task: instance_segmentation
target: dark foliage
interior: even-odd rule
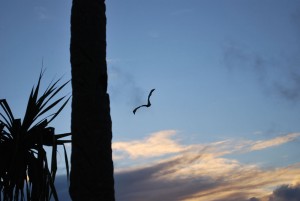
[[[67,176],[69,176],[68,160],[64,143],[69,143],[71,140],[62,140],[60,139],[71,135],[70,133],[60,134],[55,134],[53,127],[49,127],[49,123],[59,114],[68,102],[70,98],[65,96],[56,99],[56,95],[65,87],[68,82],[63,83],[62,85],[58,86],[60,79],[50,84],[43,94],[39,96],[39,90],[41,81],[43,74],[42,70],[38,80],[37,86],[32,88],[29,98],[25,115],[23,121],[15,118],[6,100],[1,98],[0,103],[2,111],[0,114],[0,189],[0,200],[6,201],[31,200],[35,201],[40,200],[46,201],[51,199],[58,200],[58,198],[54,184],[57,168],[57,146],[62,144],[65,154],[65,160],[67,172]],[[49,168],[46,152],[44,146],[52,146],[51,167]],[[59,106],[56,112],[47,115],[48,112],[57,107]]]

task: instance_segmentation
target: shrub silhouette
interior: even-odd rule
[[[28,102],[27,107],[23,121],[15,118],[6,100],[1,98],[0,105],[2,109],[2,113],[0,113],[0,200],[6,201],[15,200],[50,200],[52,196],[56,201],[58,198],[54,184],[57,168],[57,146],[62,145],[64,149],[65,160],[67,172],[67,176],[69,176],[68,160],[64,143],[70,142],[70,140],[61,140],[61,138],[72,135],[71,133],[59,134],[55,134],[53,127],[49,127],[50,122],[55,119],[69,101],[70,97],[64,96],[56,99],[57,94],[67,85],[69,81],[58,86],[60,79],[50,84],[41,96],[39,96],[40,83],[43,75],[43,71],[41,71],[38,81],[37,86],[33,87]],[[46,152],[44,146],[52,146],[51,167],[49,170]],[[58,110],[50,115],[46,113],[59,106]]]

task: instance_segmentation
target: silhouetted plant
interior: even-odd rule
[[[15,119],[11,110],[5,99],[0,100],[0,105],[3,111],[0,115],[0,194],[0,200],[7,201],[16,200],[31,200],[35,201],[40,200],[46,201],[53,197],[56,201],[58,198],[54,184],[57,168],[57,146],[62,145],[64,149],[65,160],[67,172],[67,177],[69,177],[69,173],[68,160],[64,143],[68,143],[72,140],[61,140],[60,138],[72,135],[71,133],[59,134],[54,134],[54,127],[49,127],[49,123],[59,114],[68,102],[70,98],[65,96],[55,99],[56,95],[64,88],[69,81],[58,86],[60,79],[50,84],[41,96],[39,96],[40,83],[43,75],[43,71],[41,71],[38,81],[37,86],[32,88],[29,98],[25,115],[23,121],[20,119]],[[46,152],[44,146],[52,146],[51,167],[49,170]],[[54,113],[46,115],[53,107],[60,105],[59,109]]]

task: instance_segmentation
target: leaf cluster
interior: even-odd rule
[[[69,169],[65,143],[69,143],[72,141],[60,139],[71,135],[71,133],[59,134],[55,134],[54,128],[49,126],[50,122],[54,120],[68,103],[70,97],[65,96],[58,98],[56,96],[69,82],[69,81],[59,85],[60,79],[49,84],[43,94],[39,95],[39,90],[44,71],[41,71],[36,87],[32,88],[23,120],[14,117],[10,107],[5,99],[0,99],[0,106],[2,114],[0,110],[0,200],[6,201],[31,200],[35,201],[40,200],[49,200],[53,197],[57,201],[58,197],[54,184],[57,168],[57,146],[62,145],[64,149],[65,160],[68,178],[69,176]],[[43,146],[48,146],[52,147],[51,163],[51,167],[49,168],[46,152]],[[54,113],[48,114],[52,109],[56,109]]]

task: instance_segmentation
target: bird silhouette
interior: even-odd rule
[[[142,107],[150,107],[150,105],[151,107],[150,98],[152,94],[155,89],[152,89],[149,94],[148,96],[148,100],[147,104],[142,105],[137,107],[133,110],[133,114],[135,114],[138,109]]]

